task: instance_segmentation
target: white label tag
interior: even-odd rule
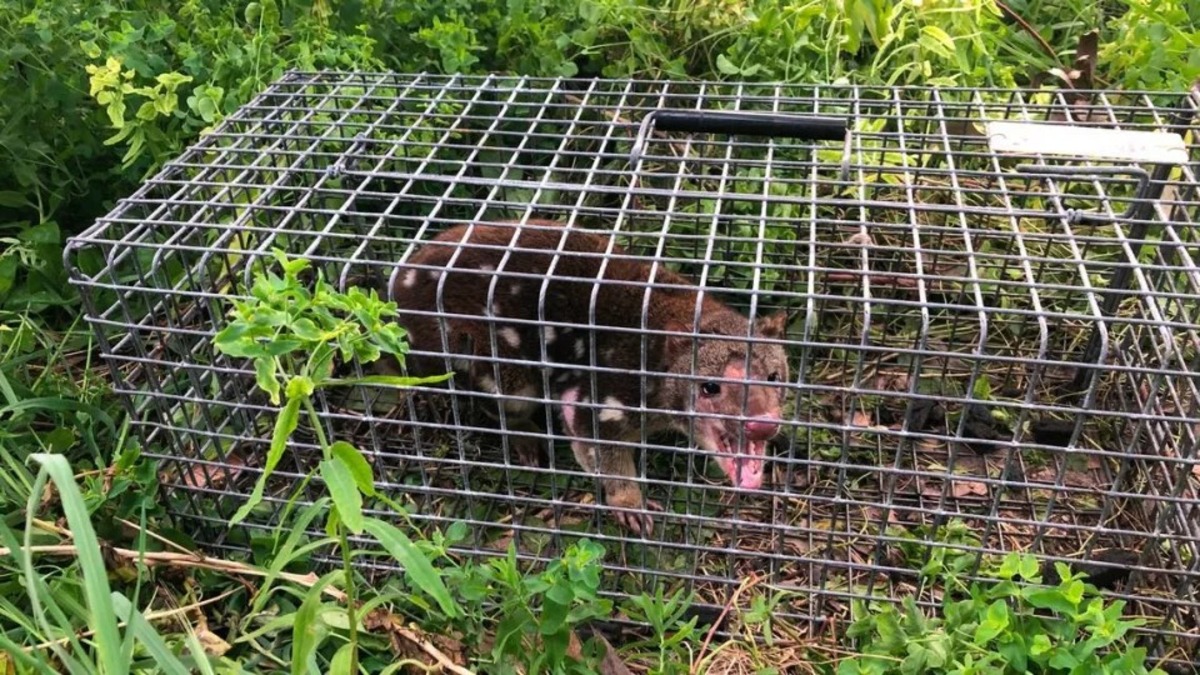
[[[994,152],[1034,155],[1043,154],[1096,159],[1104,159],[1163,164],[1184,164],[1189,159],[1182,136],[1169,132],[1131,131],[1042,123],[997,121],[986,124],[990,147]]]

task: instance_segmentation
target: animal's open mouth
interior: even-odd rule
[[[767,440],[747,440],[739,447],[737,436],[719,432],[712,435],[718,453],[717,460],[719,465],[735,486],[746,489],[757,489],[761,487],[763,479],[763,466]]]

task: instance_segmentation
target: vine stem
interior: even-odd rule
[[[339,545],[341,549],[346,590],[347,615],[350,631],[351,657],[349,667],[349,673],[356,673],[358,669],[358,633],[356,599],[348,533],[345,524],[339,520],[337,524]],[[323,458],[327,460],[331,457],[329,449],[330,445],[326,436],[320,419],[312,402],[311,396],[306,395],[303,400],[303,404],[306,410],[322,451]]]

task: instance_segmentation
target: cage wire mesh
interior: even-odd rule
[[[255,274],[272,267],[272,248],[303,257],[342,288],[363,280],[436,305],[425,316],[444,329],[411,353],[447,370],[469,363],[475,375],[437,386],[398,390],[365,385],[320,393],[317,409],[329,438],[352,442],[372,460],[379,489],[402,501],[420,526],[471,525],[457,552],[501,556],[511,543],[523,561],[545,561],[582,536],[605,545],[607,593],[636,593],[659,581],[692,587],[700,601],[720,606],[743,577],[756,572],[793,592],[779,611],[814,631],[848,617],[851,598],[937,597],[916,582],[923,563],[948,551],[983,557],[1021,549],[1048,561],[1082,562],[1130,612],[1148,618],[1139,639],[1166,660],[1195,664],[1200,643],[1200,463],[1197,458],[1197,151],[1190,128],[1196,94],[766,86],[737,84],[301,72],[288,74],[209,133],[71,244],[67,259],[116,382],[161,468],[169,508],[205,546],[222,553],[249,549],[254,531],[271,527],[321,453],[303,420],[259,507],[242,527],[227,526],[259,475],[275,416],[248,363],[216,353],[211,337],[226,325],[229,299],[246,296]],[[661,370],[646,313],[670,314],[689,328],[698,304],[652,303],[624,258],[685,275],[714,300],[749,318],[787,311],[786,379],[770,384],[784,395],[760,486],[738,489],[704,445],[704,434],[657,434],[637,427],[655,408],[677,423],[701,425],[702,415],[649,382]],[[636,534],[615,519],[596,478],[578,463],[569,441],[608,427],[609,452],[633,449],[642,493],[659,504],[650,533]],[[443,247],[456,272],[438,281],[434,237],[452,228],[487,224],[507,238],[488,248]],[[482,300],[483,339],[463,352],[450,296]],[[561,247],[565,231],[603,235],[620,247],[568,255]],[[554,268],[615,271],[597,284],[554,285]],[[551,237],[545,256],[532,258],[510,239],[517,231]],[[749,417],[751,396],[721,409],[734,436]],[[574,428],[563,428],[556,377],[572,385]],[[530,375],[496,393],[501,366]],[[618,269],[630,274],[624,295],[604,296]],[[713,373],[676,374],[699,390]],[[590,339],[574,344],[562,335],[571,326]],[[532,447],[547,454],[533,463],[516,450]],[[503,307],[506,292],[533,305]],[[605,320],[628,329],[589,332]],[[756,411],[775,412],[769,396]],[[463,357],[491,353],[501,362]]]

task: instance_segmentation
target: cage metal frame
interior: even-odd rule
[[[701,483],[695,474],[706,455],[677,444],[657,444],[643,431],[638,476],[670,497],[667,518],[677,524],[643,540],[603,528],[597,484],[566,455],[544,468],[515,466],[510,441],[523,435],[563,444],[547,405],[541,434],[504,428],[491,454],[473,439],[491,430],[470,417],[471,401],[513,397],[421,386],[388,412],[365,386],[343,401],[320,399],[320,415],[330,437],[352,437],[369,450],[385,487],[419,503],[456,497],[477,529],[459,552],[495,556],[480,534],[505,519],[521,559],[536,562],[583,534],[610,548],[609,571],[685,583],[718,606],[747,568],[763,565],[799,598],[783,613],[818,627],[845,615],[845,601],[912,591],[914,560],[944,546],[979,556],[1026,547],[1044,561],[1078,561],[1106,543],[1137,550],[1137,563],[1092,563],[1131,572],[1123,588],[1105,592],[1163,620],[1140,632],[1164,662],[1193,663],[1200,634],[1200,501],[1195,419],[1200,272],[1195,263],[1197,148],[1188,141],[1184,161],[1152,165],[996,152],[982,127],[990,120],[1023,119],[1078,129],[1113,128],[1188,133],[1198,94],[962,90],[910,87],[824,87],[293,71],[241,108],[68,245],[65,258],[120,393],[154,457],[163,461],[173,514],[192,524],[214,551],[242,550],[246,540],[223,526],[255,475],[254,448],[263,446],[265,405],[245,364],[212,355],[210,341],[224,320],[221,303],[246,290],[280,241],[346,287],[362,274],[396,283],[407,258],[451,224],[551,217],[571,228],[613,234],[651,264],[688,271],[704,290],[754,314],[799,304],[803,320],[784,342],[797,354],[787,389],[797,401],[774,448],[775,481],[755,494]],[[987,405],[1008,413],[1009,433],[989,440],[995,452],[973,457],[962,444],[972,420],[965,410],[994,365],[1024,387]],[[302,477],[315,444],[300,435],[275,475],[286,486]],[[1056,444],[1030,442],[1030,423],[1052,413],[1074,417]],[[945,382],[956,369],[970,374],[959,395],[922,393],[922,374],[939,371]],[[977,542],[935,542],[937,529],[956,517],[977,524]],[[912,428],[915,412],[942,405],[943,432]],[[247,529],[268,527],[286,498],[281,490]],[[917,322],[907,348],[876,328]],[[1038,398],[1040,382],[1052,380],[1070,396],[1051,404]],[[884,424],[878,398],[903,405],[899,423]],[[1006,330],[1037,345],[996,347],[991,337]],[[1107,481],[1070,485],[1080,461]],[[417,509],[417,519],[437,526],[458,518]],[[1098,447],[1088,429],[1107,427],[1114,450]],[[830,384],[815,376],[840,366],[849,383]],[[924,443],[945,449],[944,465],[926,458]],[[529,524],[532,508],[554,513],[550,523]],[[879,370],[890,359],[908,359],[902,373]],[[676,570],[661,564],[664,556],[692,556]],[[1028,454],[1053,467],[1040,481]],[[425,450],[440,437],[451,448],[443,456]],[[586,513],[584,533],[561,524]],[[555,324],[539,305],[534,327]],[[641,368],[624,374],[649,377],[643,340]],[[403,481],[408,461],[416,464],[417,483]],[[590,376],[605,371],[589,348]],[[1137,507],[1148,522],[1119,521]],[[803,525],[787,521],[796,509],[808,515]],[[544,344],[530,366],[549,363]],[[878,492],[855,487],[874,478]]]

